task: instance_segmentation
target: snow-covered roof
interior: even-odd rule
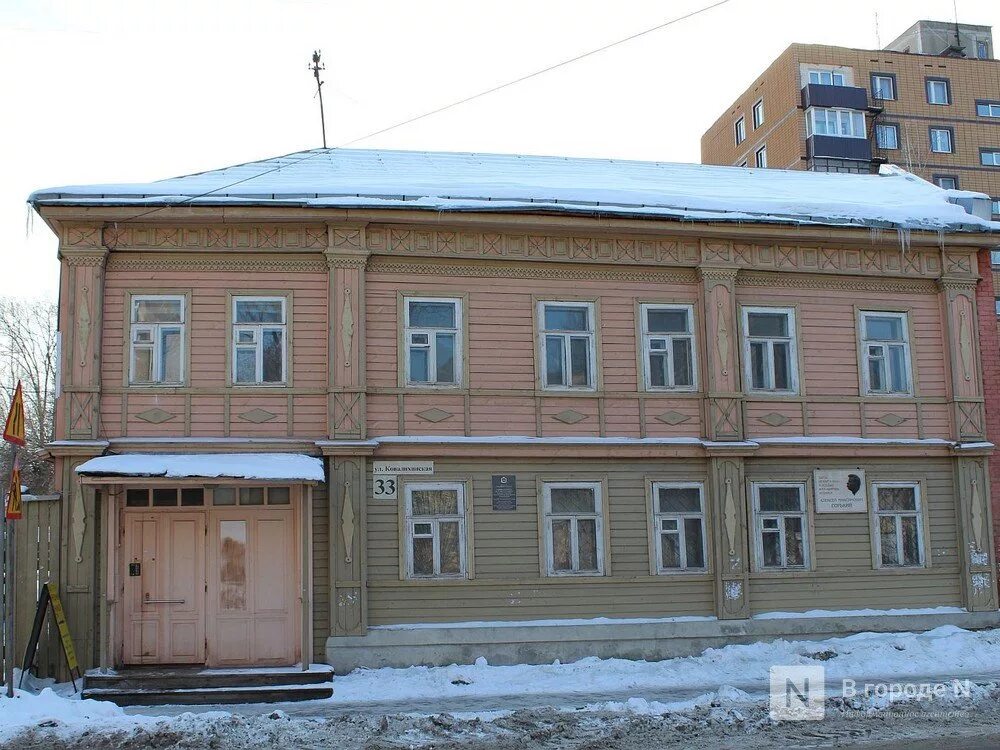
[[[132,476],[178,478],[227,478],[257,480],[324,481],[323,461],[317,458],[298,454],[247,453],[241,454],[140,454],[110,455],[93,458],[76,467],[76,473],[87,476]]]
[[[1000,231],[1000,223],[973,216],[948,198],[987,197],[961,191],[945,191],[901,169],[889,166],[876,176],[622,160],[490,154],[336,149],[317,149],[154,182],[57,187],[35,191],[28,200],[33,205],[131,206],[144,207],[178,204],[201,206],[259,205],[319,208],[397,208],[451,211],[588,214],[698,221],[726,221],[859,226],[944,231]]]

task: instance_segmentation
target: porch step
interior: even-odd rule
[[[195,668],[127,669],[112,673],[89,672],[84,676],[82,698],[110,701],[122,706],[167,704],[204,705],[246,703],[265,703],[322,699],[333,695],[333,670],[323,664],[304,671],[297,668],[253,669],[203,669]]]

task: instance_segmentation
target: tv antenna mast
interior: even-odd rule
[[[323,149],[327,148],[324,108],[322,94],[322,88],[323,82],[320,78],[320,71],[325,70],[325,66],[321,64],[321,51],[315,49],[312,56],[312,64],[310,68],[312,71],[316,81],[317,93],[319,100],[321,120],[322,137]]]

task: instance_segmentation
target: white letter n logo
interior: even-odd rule
[[[825,669],[821,666],[775,666],[770,668],[770,714],[772,719],[781,721],[798,720],[821,720],[824,714],[825,694]]]

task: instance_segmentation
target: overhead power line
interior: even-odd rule
[[[185,204],[264,176],[323,154],[352,145],[364,140],[381,135],[487,96],[619,46],[630,42],[705,13],[728,3],[733,0],[719,0],[711,4],[616,40],[527,74],[393,124],[344,142],[328,149],[312,151],[295,161],[261,171],[261,172],[186,198],[170,205],[157,207],[115,223],[127,223],[143,218],[166,208]]]

